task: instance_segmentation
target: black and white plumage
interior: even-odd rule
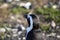
[[[31,15],[29,14],[25,16],[27,19],[29,25],[28,26],[26,30],[27,30],[27,35],[29,32],[30,31],[33,29],[33,20]]]
[[[26,15],[27,20],[29,25],[28,26],[26,30],[27,30],[26,40],[38,40],[37,35],[36,37],[35,29],[36,31],[39,27],[38,21],[36,15],[32,14],[27,14],[29,15]]]

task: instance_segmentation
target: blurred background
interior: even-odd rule
[[[40,26],[39,30],[40,29],[39,31],[41,31],[36,34],[41,35],[38,37],[41,37],[41,40],[60,40],[60,0],[0,0],[0,40],[26,40],[26,27],[28,26],[28,22],[27,21],[24,17],[25,14],[34,14],[38,17],[38,21]]]

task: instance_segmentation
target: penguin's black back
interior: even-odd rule
[[[33,30],[32,30],[29,32],[26,40],[43,40],[43,38],[42,38],[40,33],[42,33],[37,29]]]

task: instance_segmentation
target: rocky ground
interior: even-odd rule
[[[34,8],[36,8],[38,6],[38,7],[40,7],[45,4],[45,2],[41,1],[38,0],[37,2],[36,0],[33,0],[34,1],[30,0],[30,2],[27,1],[27,2],[26,1],[20,1],[18,0],[18,1],[15,0],[15,1],[2,1],[0,2],[0,40],[27,40],[25,38],[26,37],[26,28],[28,26],[27,20],[24,17],[25,14],[34,14],[37,15],[39,21],[39,24],[40,24],[40,28],[38,29],[38,32],[36,33],[39,37],[38,38],[41,38],[41,40],[60,40],[60,23],[55,22],[56,19],[54,20],[47,19],[45,17],[46,14],[42,15],[43,13],[45,13],[45,11],[42,10],[41,11],[39,15],[39,12],[36,12]],[[29,6],[31,3],[30,2],[31,2],[35,5],[32,6],[32,9],[29,9]],[[46,8],[48,6],[50,7],[52,5],[51,3],[49,4],[49,5],[48,4],[44,6]],[[53,8],[56,8],[56,5],[53,6]],[[59,9],[59,5],[57,5],[58,6],[57,8]],[[46,4],[48,1],[46,0]],[[28,6],[26,6],[27,4]],[[21,6],[20,8],[19,6]],[[40,3],[37,3],[40,2]],[[39,8],[38,11],[39,11]],[[22,5],[22,4],[24,4]],[[35,7],[35,6],[37,6]],[[51,4],[51,5],[50,4]],[[50,6],[49,5],[50,5]],[[18,11],[17,10],[18,10]],[[47,12],[46,12],[47,13]],[[53,13],[53,12],[52,12]],[[41,14],[42,13],[42,14]],[[59,15],[59,14],[58,14]],[[53,15],[54,16],[54,15]],[[58,21],[59,22],[59,21]],[[23,25],[23,26],[22,26]],[[37,30],[36,31],[37,31]]]

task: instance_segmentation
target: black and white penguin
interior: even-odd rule
[[[27,31],[26,36],[26,40],[37,40],[39,39],[36,39],[36,35],[34,30],[38,29],[39,27],[39,23],[37,19],[37,16],[33,14],[28,14],[24,17],[26,17],[29,25],[28,26],[26,30]]]

